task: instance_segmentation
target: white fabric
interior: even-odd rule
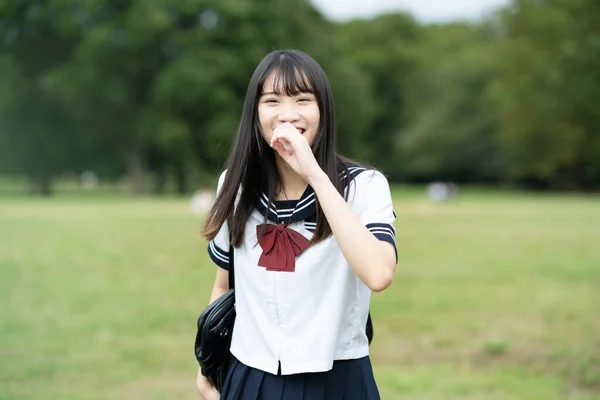
[[[331,370],[334,360],[353,359],[368,355],[369,349],[365,329],[368,314],[371,291],[354,273],[343,256],[333,236],[309,248],[297,258],[294,272],[268,271],[257,264],[262,251],[256,235],[256,225],[263,223],[263,215],[256,209],[246,224],[244,245],[235,249],[236,320],[233,333],[231,349],[232,354],[244,364],[276,375],[280,362],[282,375]],[[394,244],[394,231],[392,225],[395,219],[389,185],[382,173],[362,170],[349,185],[349,204],[361,221],[379,238]],[[223,268],[228,268],[229,254],[229,234],[225,224],[209,246],[209,252],[214,261]],[[304,221],[297,221],[288,226],[311,239],[314,223],[307,226]],[[219,180],[219,191],[224,179],[223,173]]]

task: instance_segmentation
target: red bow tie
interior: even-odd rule
[[[264,226],[265,232],[259,242],[263,252],[259,259],[258,265],[264,267],[269,271],[282,271],[293,272],[295,269],[295,258],[303,252],[308,246],[309,241],[301,234],[289,228],[284,224],[268,224],[266,225],[257,225],[257,237]]]

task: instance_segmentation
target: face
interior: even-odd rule
[[[297,95],[287,96],[284,91],[274,87],[275,80],[272,74],[265,82],[263,89],[263,95],[259,98],[258,109],[258,114],[263,136],[266,142],[270,143],[271,138],[275,129],[284,123],[289,122],[296,127],[300,133],[304,135],[311,146],[319,130],[320,113],[318,103],[316,97],[313,93],[298,93]]]

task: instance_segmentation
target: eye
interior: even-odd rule
[[[270,103],[272,104],[277,103],[277,100],[273,98],[269,98],[264,101],[266,103]]]
[[[297,100],[300,102],[309,102],[313,100],[310,98],[304,97]]]

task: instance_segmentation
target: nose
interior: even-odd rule
[[[284,122],[290,122],[299,120],[300,117],[298,113],[293,105],[284,105],[281,110],[282,112],[278,117],[279,121]]]

